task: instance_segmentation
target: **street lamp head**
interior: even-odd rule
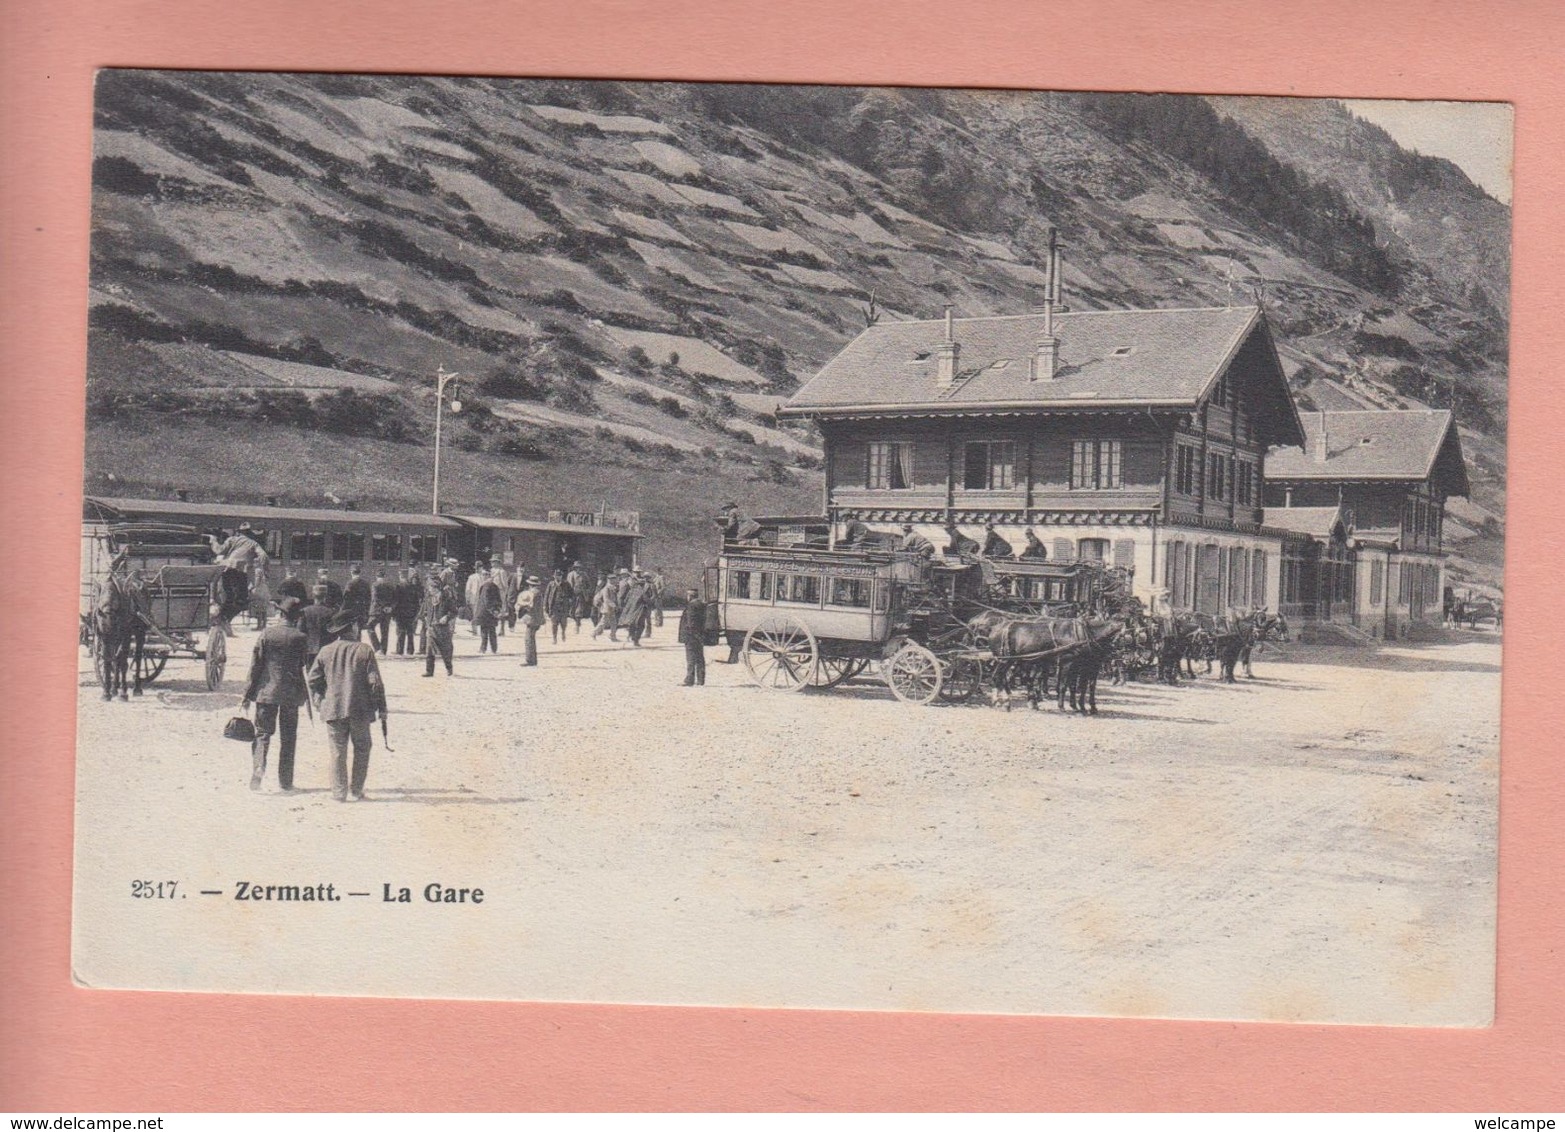
[[[462,406],[462,401],[455,399],[453,399],[450,404],[450,409],[452,413],[460,413]]]

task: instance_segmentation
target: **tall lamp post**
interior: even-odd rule
[[[445,405],[447,385],[457,379],[460,375],[456,373],[447,373],[442,366],[437,369],[437,406],[435,432],[434,472],[432,496],[432,513],[436,515],[440,514],[440,464],[443,410]],[[460,412],[461,401],[453,397],[450,410],[454,413]]]

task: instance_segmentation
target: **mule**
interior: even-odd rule
[[[141,677],[147,625],[141,614],[142,588],[139,579],[112,574],[103,587],[93,611],[93,630],[96,637],[104,699],[112,700],[116,693],[122,701],[128,699],[129,670],[134,670],[134,695],[142,695]]]

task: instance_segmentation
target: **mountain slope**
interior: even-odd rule
[[[778,426],[769,409],[872,319],[1018,312],[1039,301],[1049,228],[1063,233],[1066,301],[1077,308],[1266,302],[1284,340],[1284,359],[1304,405],[1455,403],[1476,456],[1475,523],[1503,510],[1504,284],[1492,253],[1509,211],[1475,200],[1457,219],[1481,235],[1440,241],[1440,211],[1466,192],[1448,169],[1414,162],[1398,174],[1395,208],[1368,191],[1396,155],[1366,133],[1357,163],[1330,162],[1299,139],[1321,127],[1260,103],[1109,96],[352,76],[107,72],[99,79],[89,374],[89,487],[313,501],[324,491],[382,506],[421,506],[437,367],[464,374],[463,406],[450,435],[468,470],[446,481],[450,505],[525,514],[582,504],[645,508],[650,531],[699,530],[685,510],[736,495],[758,511],[818,511],[818,457],[808,428]],[[310,462],[300,444],[351,448],[358,463]],[[227,461],[168,455],[221,440]],[[1267,181],[1288,183],[1287,203],[1265,206]],[[695,561],[673,538],[658,553]]]

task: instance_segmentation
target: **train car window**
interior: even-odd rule
[[[439,535],[430,534],[415,534],[408,537],[410,552],[410,564],[416,564],[438,563],[441,559]]]
[[[373,560],[377,562],[400,562],[402,558],[401,538],[400,534],[376,534],[371,537],[371,555]]]
[[[345,532],[332,532],[332,560],[338,562],[353,562],[364,560],[365,538],[364,533]]]
[[[289,556],[293,561],[308,562],[325,562],[326,540],[325,532],[315,532],[291,531]]]
[[[731,569],[728,574],[728,580],[727,593],[728,597],[749,600],[753,599],[753,587],[754,574],[750,571],[735,570]]]
[[[777,602],[782,603],[820,605],[821,579],[818,575],[779,574],[777,582]]]
[[[830,583],[828,605],[870,609],[871,580],[866,578],[831,578]]]

